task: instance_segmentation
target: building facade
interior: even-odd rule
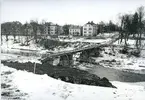
[[[74,36],[81,36],[81,28],[82,27],[73,25],[69,27],[69,35]]]
[[[49,23],[45,23],[45,34],[52,35],[58,35],[62,33],[62,27],[56,24],[54,24],[50,22]]]
[[[83,36],[96,36],[97,35],[97,31],[98,29],[97,24],[96,24],[92,22],[90,22],[86,23],[83,27]]]

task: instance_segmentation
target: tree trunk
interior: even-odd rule
[[[13,38],[14,36],[14,41],[16,41],[16,35],[14,33]]]
[[[140,33],[139,36],[140,34],[139,39],[139,44],[141,47],[141,41],[142,33],[140,29]]]
[[[8,35],[6,33],[6,41],[8,41]]]

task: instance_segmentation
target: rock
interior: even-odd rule
[[[112,60],[110,61],[112,62],[116,62],[116,60],[114,59]]]
[[[131,51],[131,55],[135,56],[136,57],[140,57],[140,51],[136,50],[135,51]]]

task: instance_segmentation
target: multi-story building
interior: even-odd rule
[[[54,24],[50,22],[49,23],[45,23],[45,33],[49,35],[57,35],[61,34],[62,30],[62,27],[56,24]]]
[[[83,27],[83,36],[96,36],[97,34],[97,28],[98,30],[97,24],[96,24],[92,22],[90,22],[86,23]]]
[[[71,25],[69,28],[69,35],[76,36],[80,36],[81,34],[81,27],[79,26]]]

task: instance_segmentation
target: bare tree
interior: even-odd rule
[[[38,38],[37,33],[39,25],[37,19],[36,21],[32,20],[31,19],[30,24],[31,24],[33,29],[33,33],[32,33],[34,37],[36,44],[38,42],[37,39]]]
[[[26,22],[23,26],[23,33],[25,37],[26,35],[26,42],[25,40],[27,46],[28,44],[29,46],[28,42],[29,44],[29,39],[33,29],[32,30],[32,26],[28,23]],[[25,43],[24,42],[24,44],[25,44]]]
[[[133,34],[133,38],[136,40],[136,44],[137,52],[139,53],[141,49],[142,45],[142,41],[144,40],[142,40],[145,29],[145,24],[144,19],[145,15],[144,8],[143,6],[142,6],[137,9],[137,13],[136,11],[133,15],[131,14],[126,14],[121,17],[120,16],[121,21],[120,32],[120,38],[122,43],[123,38],[125,42],[125,46],[127,46],[127,42],[131,34],[132,36]]]
[[[138,17],[138,33],[136,42],[136,46],[138,50],[140,49],[141,45],[142,37],[144,29],[144,23],[143,23],[145,12],[144,11],[144,7],[142,6],[137,9]]]

